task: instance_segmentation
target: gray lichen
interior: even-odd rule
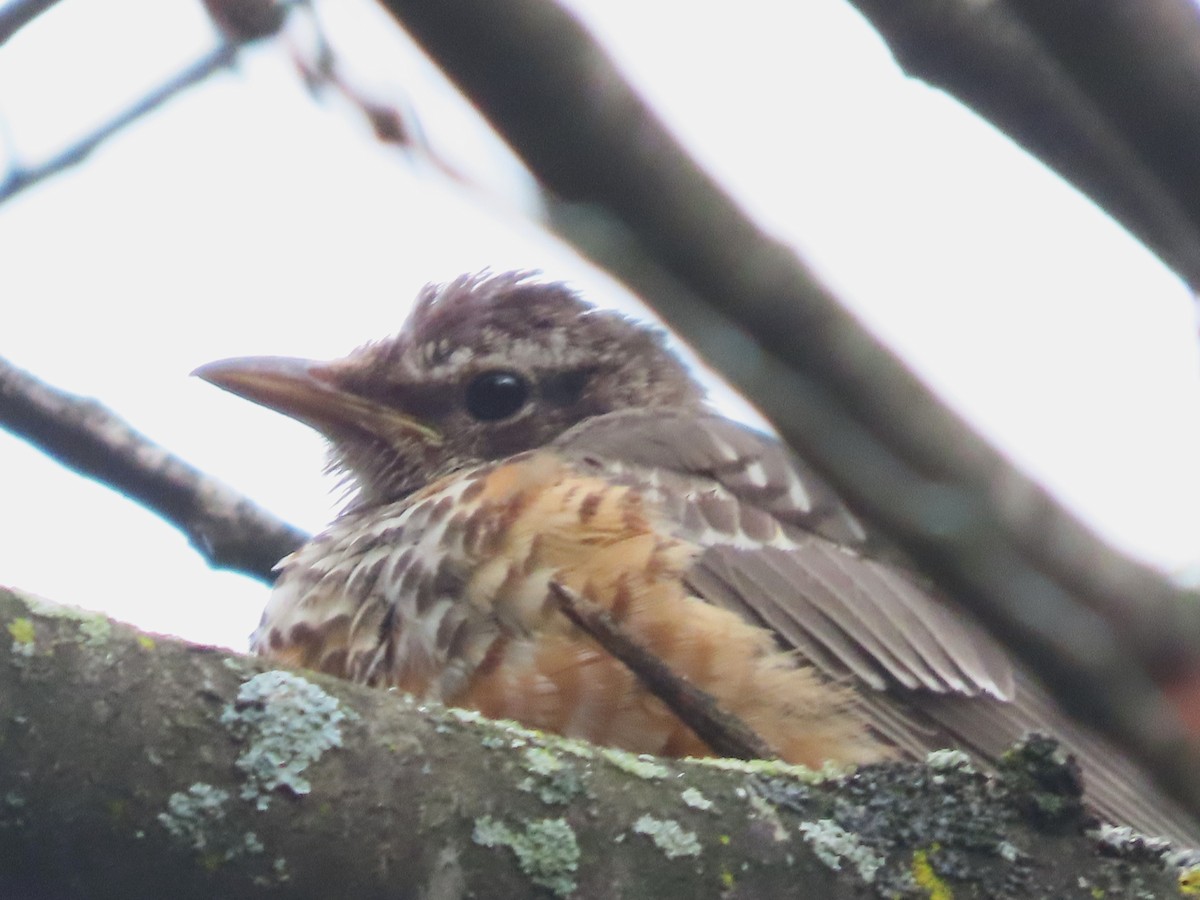
[[[158,815],[158,820],[173,837],[203,856],[212,864],[237,858],[244,855],[255,855],[263,852],[263,846],[254,831],[238,832],[230,828],[226,820],[226,805],[231,795],[223,789],[204,783],[194,783],[186,793],[176,792],[167,801],[167,811]]]
[[[517,831],[487,815],[476,820],[472,836],[473,842],[486,847],[506,846],[514,853],[521,869],[535,884],[547,888],[560,897],[569,896],[576,888],[575,876],[580,856],[580,852],[573,828],[562,818],[537,820],[527,824],[523,830]]]
[[[667,767],[656,761],[654,757],[644,754],[639,755],[615,748],[604,747],[600,748],[599,755],[614,766],[630,775],[646,780],[657,780],[669,777],[670,771]]]
[[[936,772],[950,772],[957,771],[967,773],[973,773],[975,769],[969,755],[959,749],[943,749],[929,752],[926,757],[926,765]]]
[[[271,792],[282,787],[298,797],[310,793],[312,786],[303,773],[328,750],[342,745],[341,723],[348,718],[337,699],[306,679],[288,672],[273,670],[253,676],[241,685],[235,702],[225,707],[220,720],[236,738],[247,745],[235,763],[247,778],[240,793],[243,799],[253,800],[260,811],[269,806]]]
[[[712,810],[714,805],[712,800],[708,799],[701,791],[694,787],[688,787],[681,792],[681,797],[684,803],[692,808],[704,811],[708,811]]]
[[[632,829],[635,833],[648,836],[659,850],[669,859],[699,856],[702,849],[695,833],[684,829],[677,821],[669,819],[658,819],[649,815],[643,815],[634,824]]]
[[[524,749],[521,756],[522,764],[530,774],[517,784],[518,789],[534,794],[546,804],[566,804],[585,792],[585,781],[583,773],[579,771],[576,765],[563,759],[548,748],[540,747],[529,747]]]
[[[865,883],[873,883],[876,873],[886,860],[863,844],[857,836],[846,830],[830,819],[822,819],[817,821],[800,823],[800,830],[818,858],[832,870],[841,871],[844,863],[851,865]]]

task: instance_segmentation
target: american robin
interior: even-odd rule
[[[618,661],[563,616],[550,585],[559,584],[607,610],[623,631],[748,724],[786,759],[807,764],[860,763],[956,745],[991,761],[1030,730],[1054,734],[1079,757],[1093,805],[1104,814],[1154,833],[1195,837],[1200,831],[1103,739],[1066,719],[1047,696],[980,628],[898,565],[875,551],[869,534],[829,488],[775,439],[720,416],[705,406],[704,391],[656,331],[586,304],[567,287],[523,273],[470,275],[423,291],[401,332],[329,364],[280,358],[227,359],[197,370],[207,381],[312,425],[331,441],[331,469],[344,473],[355,494],[343,515],[325,531],[285,560],[252,647],[270,658],[609,745],[661,755],[706,754],[710,749]]]

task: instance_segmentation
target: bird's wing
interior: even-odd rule
[[[861,691],[863,713],[876,731],[914,758],[934,749],[956,746],[993,761],[1020,738],[1035,731],[1057,737],[1081,762],[1091,803],[1104,815],[1147,831],[1194,843],[1200,841],[1200,825],[1157,790],[1141,770],[1102,736],[1072,721],[1045,692],[965,611],[952,607],[911,572],[891,560],[828,486],[775,439],[718,416],[689,416],[659,411],[630,411],[590,419],[563,435],[557,445],[579,466],[635,487],[660,508],[666,521],[678,523],[677,535],[704,548],[688,576],[696,594],[764,625],[832,679],[856,681],[875,690]]]
[[[658,507],[680,536],[705,548],[689,577],[699,595],[767,626],[835,680],[852,674],[879,691],[893,686],[967,696],[985,694],[1006,700],[1013,690],[1012,669],[1006,654],[975,625],[919,585],[914,576],[872,557],[870,537],[837,495],[774,439],[721,417],[635,412],[597,417],[563,435],[559,445],[581,465],[603,470],[608,477],[634,485]]]

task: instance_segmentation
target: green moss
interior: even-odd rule
[[[599,748],[599,755],[614,766],[631,775],[646,780],[656,780],[668,777],[670,773],[669,769],[648,755],[637,755],[621,750],[613,748]]]
[[[30,619],[21,617],[13,620],[7,624],[7,629],[12,639],[12,645],[11,652],[16,655],[28,657],[33,655],[36,649],[36,632],[34,624]]]
[[[632,825],[634,833],[641,834],[649,837],[657,848],[669,859],[685,857],[699,857],[702,849],[695,833],[684,829],[676,820],[666,819],[658,819],[648,815],[643,815]]]
[[[1177,877],[1177,883],[1180,894],[1189,897],[1200,897],[1200,864],[1186,867],[1180,870]]]
[[[788,763],[778,760],[744,760],[716,757],[689,757],[680,761],[688,764],[758,776],[790,778],[806,784],[818,784],[846,776],[854,771],[853,767],[841,767],[828,763],[821,768],[815,770],[805,766]]]
[[[916,850],[913,855],[911,871],[914,880],[925,892],[929,900],[953,900],[953,893],[949,886],[938,876],[929,860],[929,853],[925,850]]]
[[[576,885],[574,876],[578,868],[580,852],[573,828],[563,819],[543,819],[528,823],[522,831],[515,831],[503,822],[484,816],[475,821],[472,837],[474,842],[486,847],[506,846],[513,852],[523,873],[535,884],[550,889],[556,896],[565,897],[574,892]]]
[[[98,646],[108,641],[111,636],[112,628],[112,621],[103,614],[67,605],[59,604],[33,595],[21,593],[16,595],[31,613],[38,617],[76,622],[87,646]],[[17,619],[12,624],[29,620]]]

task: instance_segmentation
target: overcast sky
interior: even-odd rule
[[[1115,541],[1172,570],[1194,569],[1200,556],[1200,373],[1193,302],[1179,282],[1105,215],[951,99],[903,76],[878,38],[843,0],[696,2],[582,0],[573,4],[677,133],[763,223],[797,246],[859,314],[990,437]],[[301,427],[188,377],[204,361],[243,353],[332,357],[397,328],[420,285],[482,268],[534,267],[573,282],[599,303],[627,302],[614,287],[523,218],[533,202],[518,169],[435,71],[367,0],[339,0],[321,7],[336,46],[362,86],[380,100],[411,102],[438,150],[472,173],[482,190],[465,191],[393,149],[379,146],[345,103],[316,104],[303,89],[281,44],[252,50],[236,72],[218,75],[102,147],[88,163],[0,206],[0,354],[65,389],[100,398],[142,431],[299,526],[316,531],[336,512],[318,438]],[[14,439],[0,433],[0,581],[193,639],[243,647],[265,600],[266,588],[242,577],[209,571],[177,533],[127,500],[64,471]],[[7,162],[42,160],[213,46],[215,38],[197,3],[186,0],[111,0],[105,4],[63,2],[0,50],[0,107]]]

